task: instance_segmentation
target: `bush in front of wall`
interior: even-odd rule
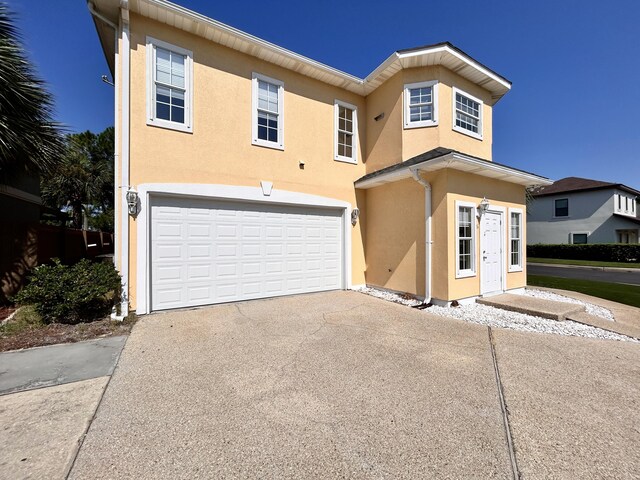
[[[527,256],[535,258],[544,258],[599,261],[612,262],[640,262],[640,244],[536,244],[527,246]]]
[[[15,297],[14,301],[21,305],[32,305],[46,323],[54,322],[72,324],[103,318],[119,300],[121,284],[121,278],[112,263],[96,262],[84,259],[73,265],[64,265],[57,259],[53,259],[52,263],[36,267],[29,276],[28,283]]]

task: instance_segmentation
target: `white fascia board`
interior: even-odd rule
[[[327,74],[338,78],[350,85],[346,88],[354,91],[359,89],[361,94],[366,96],[377,88],[370,84],[377,82],[383,73],[395,63],[407,58],[441,52],[445,52],[457,58],[499,84],[507,90],[511,90],[511,83],[506,81],[466,55],[460,53],[446,45],[403,53],[394,52],[364,79],[358,77],[309,58],[213,19],[165,0],[139,0],[139,4],[143,2],[171,12],[187,21],[205,25],[230,35],[241,41],[245,41],[269,52],[303,64]]]
[[[449,154],[433,159],[409,166],[359,182],[354,183],[356,188],[366,189],[410,177],[410,169],[429,172],[447,168],[457,169],[456,162],[463,164],[478,167],[474,174],[483,176],[481,172],[482,170],[495,172],[500,174],[505,178],[499,178],[499,180],[525,185],[549,185],[553,183],[551,180],[531,174],[523,172],[482,160],[469,157],[456,153],[449,153]],[[507,176],[520,180],[520,181],[507,180]]]
[[[253,44],[274,53],[305,64],[329,74],[337,76],[348,82],[353,82],[362,86],[363,79],[316,61],[304,56],[242,31],[218,21],[173,3],[163,0],[143,0],[148,3],[172,12],[187,19],[198,23],[202,23],[221,31],[225,32],[235,37]]]

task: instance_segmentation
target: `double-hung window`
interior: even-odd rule
[[[510,231],[509,237],[510,241],[509,244],[509,272],[518,271],[522,271],[522,219],[523,213],[521,209],[509,208],[509,233]]]
[[[456,202],[456,254],[457,258],[456,273],[456,278],[474,276],[476,271],[475,262],[475,233],[476,227],[475,218],[475,204],[464,202]]]
[[[562,199],[558,199],[554,200],[554,217],[569,217],[569,201],[566,197]]]
[[[334,160],[352,163],[357,163],[357,108],[353,105],[336,100],[334,105],[335,125],[335,133]]]
[[[482,116],[483,102],[479,99],[472,96],[455,87],[453,89],[453,129],[461,133],[480,139],[482,139]]]
[[[412,128],[434,126],[438,124],[438,84],[436,80],[409,84],[404,85],[404,128]]]
[[[148,80],[147,111],[147,124],[167,128],[188,132],[192,132],[192,53],[182,48],[148,37],[147,42],[147,76]]]
[[[252,80],[252,144],[267,147],[284,150],[284,140],[283,136],[284,118],[283,109],[284,83],[254,72]]]

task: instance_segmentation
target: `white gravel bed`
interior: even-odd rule
[[[614,321],[614,316],[611,311],[603,307],[592,304],[566,296],[546,291],[526,288],[523,294],[527,296],[562,302],[582,305],[585,306],[586,313],[597,316],[605,320]]]
[[[432,306],[421,311],[431,314],[456,319],[473,323],[495,327],[507,328],[520,331],[555,334],[569,336],[574,336],[612,340],[638,342],[635,339],[601,329],[570,321],[556,321],[473,303],[456,307],[448,307]],[[368,287],[359,287],[357,291],[379,298],[408,306],[419,305],[420,301],[402,296],[396,293]]]

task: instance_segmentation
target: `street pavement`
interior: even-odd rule
[[[568,266],[542,265],[539,264],[527,263],[527,270],[528,274],[550,276],[564,278],[590,280],[603,282],[620,283],[640,286],[640,268],[633,271],[625,270],[604,270],[596,267],[592,268],[584,267],[579,268]]]

